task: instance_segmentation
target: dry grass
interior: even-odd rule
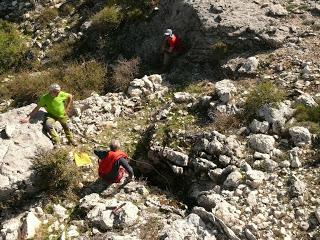
[[[147,223],[141,226],[140,231],[140,239],[148,240],[152,240],[156,239],[164,225],[162,222],[160,222],[158,218],[154,217],[147,219]]]
[[[97,30],[105,31],[109,31],[116,30],[119,26],[122,21],[122,15],[119,7],[113,6],[106,6],[106,7],[92,17],[92,26]]]
[[[109,79],[108,80],[106,88],[108,92],[113,92],[126,91],[129,86],[130,82],[137,76],[139,72],[139,68],[140,60],[139,58],[134,58],[129,60],[123,59],[125,60],[119,60],[116,66],[115,65],[113,76]]]
[[[247,96],[244,108],[245,108],[245,110],[244,117],[249,120],[253,120],[256,116],[257,110],[261,107],[266,104],[274,103],[278,103],[284,100],[286,95],[284,91],[276,86],[271,82],[263,82],[259,84],[255,87],[255,88],[251,90]]]
[[[37,19],[37,23],[41,25],[43,27],[47,26],[50,23],[56,18],[59,14],[58,10],[55,8],[45,8],[44,11],[42,11],[40,15]]]
[[[29,103],[36,102],[40,96],[46,92],[49,85],[53,83],[59,83],[63,90],[73,94],[76,99],[82,99],[88,97],[94,91],[99,92],[103,92],[105,81],[106,71],[104,65],[94,61],[77,64],[75,63],[70,65],[65,69],[52,69],[46,72],[42,72],[30,74],[29,72],[24,72],[19,75],[7,86],[7,90],[1,90],[4,98],[13,98],[15,101],[14,105],[23,105]]]
[[[216,113],[214,120],[212,124],[214,128],[218,131],[222,133],[225,133],[233,129],[237,129],[241,127],[241,122],[238,115],[232,115],[224,113],[218,113],[217,115]]]

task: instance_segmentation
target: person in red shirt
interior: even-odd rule
[[[113,139],[111,142],[109,151],[104,151],[94,150],[94,152],[99,158],[99,163],[98,171],[99,177],[109,184],[115,183],[119,183],[127,171],[128,175],[129,175],[126,181],[132,180],[134,175],[132,168],[128,162],[128,158],[127,154],[120,150],[120,141]]]
[[[162,44],[163,60],[163,66],[166,70],[168,68],[173,58],[182,52],[182,43],[180,38],[175,34],[173,32],[171,29],[167,29],[164,34],[165,38]]]

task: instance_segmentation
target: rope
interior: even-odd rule
[[[132,160],[131,161],[147,165],[153,168],[154,171],[167,182],[168,185],[171,189],[171,185],[167,178],[162,174],[151,164],[141,160],[136,160],[132,158],[129,157],[128,159]],[[78,135],[79,135],[84,138],[88,141],[95,144],[99,144],[100,146],[104,146],[104,145],[97,141],[93,139],[90,139],[83,134],[77,129],[77,131]],[[76,122],[77,128],[78,126]]]
[[[151,164],[144,161],[140,161],[133,159],[129,157],[130,160],[134,162],[141,163],[152,167],[155,172],[164,179],[165,179],[167,183],[169,186],[169,187],[171,186],[170,183],[167,178],[163,175]]]

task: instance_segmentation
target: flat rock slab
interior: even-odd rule
[[[9,191],[14,189],[19,183],[24,182],[30,177],[31,171],[30,169],[31,165],[31,159],[35,157],[40,150],[49,150],[53,148],[52,142],[43,132],[42,120],[44,112],[41,112],[33,119],[31,123],[22,124],[18,123],[21,118],[26,116],[35,106],[35,104],[27,106],[9,111],[0,115],[0,129],[1,133],[0,138],[0,198],[4,197]],[[7,131],[10,130],[9,137]]]

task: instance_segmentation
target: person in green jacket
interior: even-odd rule
[[[36,107],[24,118],[19,121],[22,123],[26,123],[38,112],[41,107],[44,107],[47,111],[44,122],[47,129],[50,135],[54,145],[59,146],[60,144],[60,139],[58,134],[55,129],[55,125],[56,121],[60,122],[60,123],[63,128],[67,138],[70,145],[76,145],[76,142],[74,141],[72,133],[67,123],[69,111],[71,110],[73,99],[72,95],[63,91],[61,91],[61,87],[57,84],[53,84],[48,87],[49,92],[41,96],[38,102]]]

